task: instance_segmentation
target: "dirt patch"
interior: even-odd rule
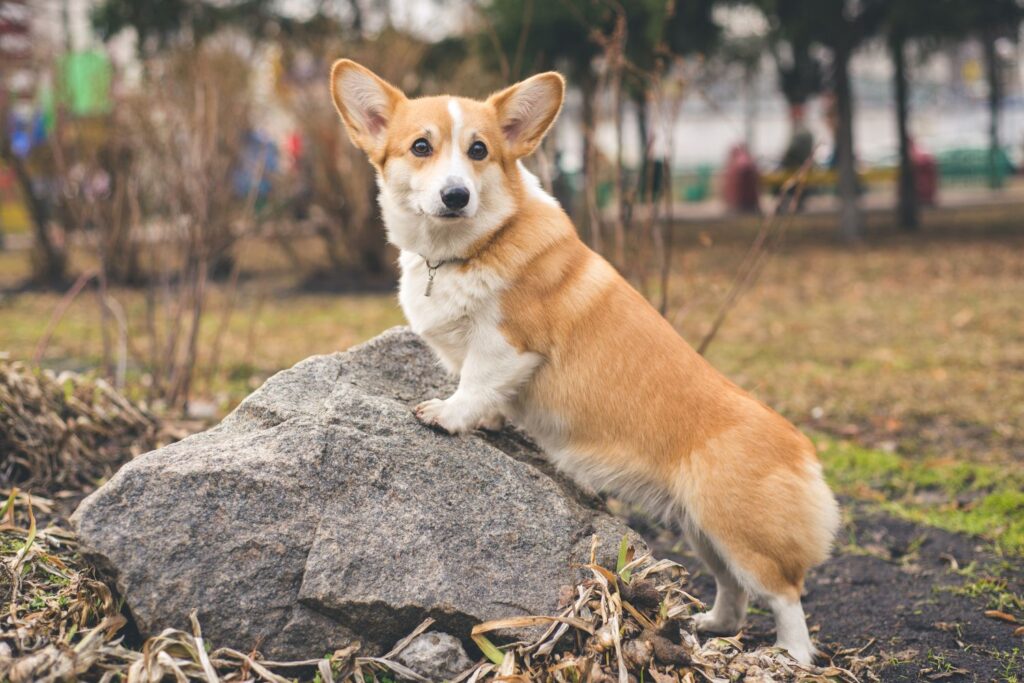
[[[1019,681],[1024,675],[1024,636],[1014,634],[1018,625],[986,616],[985,611],[998,608],[1024,622],[1019,600],[1024,591],[1024,560],[998,556],[977,539],[903,521],[847,501],[843,504],[848,515],[835,556],[809,576],[804,604],[816,639],[826,653],[864,647],[862,655],[877,657],[876,668],[883,681]],[[755,604],[743,640],[750,645],[769,643],[774,639],[774,621]],[[696,568],[700,565],[677,544],[677,539],[666,534],[656,540],[664,555]],[[703,571],[693,579],[696,594],[707,600],[714,594],[714,582]]]

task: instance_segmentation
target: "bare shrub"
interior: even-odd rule
[[[50,334],[70,302],[88,284],[95,282],[100,305],[106,373],[123,382],[128,352],[152,379],[147,384],[149,396],[175,409],[186,405],[197,368],[201,325],[209,307],[210,279],[227,275],[231,283],[227,301],[233,306],[238,274],[236,245],[257,229],[256,198],[264,168],[248,169],[248,181],[238,184],[238,173],[244,166],[246,137],[252,127],[254,101],[248,84],[252,66],[234,47],[211,40],[198,47],[184,49],[147,62],[143,87],[119,101],[112,130],[103,135],[86,135],[81,122],[62,123],[52,146],[62,185],[62,207],[68,223],[88,236],[101,261],[98,271],[84,274],[57,310],[35,356],[41,358]],[[108,289],[108,282],[146,285],[145,320],[130,320]],[[112,360],[114,335],[119,338],[117,371]]]
[[[148,83],[137,96],[125,101],[125,122],[142,157],[140,171],[145,183],[143,190],[149,213],[159,221],[146,229],[154,231],[150,239],[163,239],[174,245],[185,262],[174,265],[188,269],[222,273],[229,271],[236,242],[252,228],[251,202],[236,193],[232,176],[241,164],[245,133],[251,129],[253,101],[249,91],[250,63],[234,51],[206,43],[201,47],[177,52],[164,59],[151,61]]]
[[[318,62],[307,81],[296,84],[287,92],[287,100],[304,139],[304,149],[300,159],[298,201],[303,213],[308,213],[308,225],[323,242],[331,273],[326,274],[331,281],[349,286],[370,287],[390,283],[395,275],[376,201],[377,191],[374,170],[366,161],[364,154],[353,146],[346,136],[336,111],[326,92],[325,84],[331,59],[345,57],[358,61],[393,83],[408,90],[414,90],[418,85],[411,77],[426,51],[427,45],[399,32],[389,31],[376,39],[353,41],[327,40],[314,47],[316,54],[326,56],[326,61]]]
[[[7,456],[0,468],[0,486],[31,486],[37,491],[55,492],[63,490],[88,491],[99,481],[112,475],[124,461],[160,444],[158,420],[141,407],[135,405],[113,390],[106,382],[67,372],[56,375],[48,370],[32,369],[23,364],[0,362],[0,450]]]
[[[199,48],[184,50],[150,65],[149,83],[140,96],[125,103],[129,130],[139,155],[140,194],[150,218],[144,229],[151,283],[147,292],[146,335],[148,342],[148,364],[153,377],[153,391],[175,408],[188,400],[198,358],[198,342],[204,313],[208,310],[209,279],[230,274],[232,283],[237,282],[236,244],[256,229],[255,200],[260,177],[249,178],[249,186],[242,195],[233,175],[242,167],[246,134],[251,130],[254,104],[249,87],[250,63],[235,51],[209,41]]]

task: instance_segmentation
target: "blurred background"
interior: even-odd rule
[[[76,373],[117,389],[185,434],[221,417],[273,373],[311,354],[340,351],[404,320],[393,295],[396,254],[385,244],[370,165],[347,141],[328,96],[328,69],[335,58],[353,57],[413,95],[449,92],[478,97],[538,71],[557,68],[570,81],[566,108],[531,166],[572,216],[583,238],[612,261],[713,364],[815,435],[836,486],[849,495],[881,500],[901,514],[989,537],[1008,548],[1024,549],[1024,189],[1024,76],[1021,41],[1024,6],[1016,0],[307,0],[0,0],[0,88],[3,131],[0,170],[0,362],[9,374]]]

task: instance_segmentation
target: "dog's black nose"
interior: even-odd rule
[[[452,185],[441,190],[441,198],[444,205],[450,209],[462,209],[469,203],[470,195],[468,188],[460,185]]]

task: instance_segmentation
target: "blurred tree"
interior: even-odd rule
[[[511,83],[528,74],[551,69],[560,70],[580,94],[581,144],[583,163],[582,181],[585,187],[595,181],[594,152],[591,146],[596,122],[595,100],[599,82],[592,63],[602,54],[602,46],[595,38],[601,35],[599,27],[605,27],[615,18],[609,4],[587,0],[544,1],[530,0],[493,0],[480,11],[484,27],[480,37],[484,45],[482,52],[499,71],[504,83]],[[593,243],[596,226],[586,224]],[[588,212],[577,216],[581,221]]]
[[[101,0],[92,11],[92,23],[102,39],[106,40],[127,28],[134,28],[138,35],[138,49],[143,53],[161,50],[180,42],[198,44],[206,37],[227,26],[238,27],[252,36],[259,37],[283,34],[324,34],[341,31],[350,31],[358,35],[362,31],[364,10],[358,0],[339,0],[333,3],[318,3],[315,12],[309,17],[297,18],[283,10],[282,3],[277,0],[163,0],[159,2],[140,2],[136,0]]]
[[[32,279],[37,285],[52,286],[63,286],[67,278],[67,255],[63,240],[51,234],[50,213],[46,200],[37,189],[26,160],[12,148],[10,135],[0,129],[0,163],[10,168],[13,172],[26,204],[33,228],[34,238],[32,254]],[[9,116],[5,106],[0,106],[0,117],[6,121]]]
[[[714,17],[714,8],[719,0],[671,0],[667,1],[634,0],[625,4],[627,14],[630,39],[626,48],[627,59],[634,68],[633,77],[628,81],[630,94],[637,106],[641,148],[648,151],[651,142],[647,126],[649,117],[648,108],[653,81],[661,77],[675,58],[699,57],[706,58],[723,46],[723,30]],[[742,48],[737,44],[726,57],[728,61],[744,62]],[[641,183],[648,173],[648,155],[644,154],[640,175]]]
[[[790,45],[803,47],[819,43],[831,52],[830,84],[835,103],[835,165],[838,172],[838,192],[841,202],[839,231],[842,238],[848,241],[856,241],[863,236],[863,220],[858,203],[859,186],[854,156],[853,119],[853,95],[850,82],[849,65],[853,54],[860,45],[878,31],[885,16],[888,0],[755,0],[765,13],[774,33]],[[798,91],[794,82],[794,92]]]
[[[997,48],[997,42],[1001,39],[1015,41],[1018,37],[1021,24],[1024,19],[1024,3],[1020,0],[959,0],[957,17],[963,21],[960,25],[970,34],[980,40],[983,50],[988,84],[989,130],[990,173],[990,185],[995,188],[1001,184],[1001,175],[997,170],[1001,160],[999,125],[999,116],[1002,100],[1002,86],[1003,72],[1001,60]]]
[[[896,107],[899,161],[897,221],[900,227],[907,231],[917,230],[919,223],[919,209],[914,167],[911,155],[911,143],[909,129],[909,109],[908,82],[906,60],[906,45],[908,32],[903,26],[895,25],[890,28],[888,40],[894,67],[894,91]],[[892,7],[898,11],[900,6],[924,0],[908,0],[907,3],[895,2]]]
[[[756,126],[758,90],[757,83],[762,64],[762,58],[772,47],[767,35],[750,35],[741,37],[729,37],[724,39],[718,51],[722,61],[738,65],[742,72],[744,100],[744,141],[748,149],[752,149],[754,141],[754,131]]]
[[[696,54],[709,55],[719,46],[722,38],[722,29],[714,19],[714,7],[721,2],[717,0],[672,0],[667,3],[655,3],[665,6],[665,28],[664,33],[666,45],[670,54],[678,56],[687,56]]]
[[[919,210],[911,148],[911,138],[909,128],[909,83],[907,64],[907,44],[913,39],[936,39],[953,34],[962,16],[964,0],[891,0],[888,5],[883,27],[894,68],[894,94],[897,123],[899,160],[897,220],[900,227],[909,231],[916,230],[919,225]]]
[[[592,143],[596,121],[596,101],[603,77],[608,80],[617,125],[621,123],[622,94],[627,95],[637,105],[642,149],[647,149],[648,137],[646,108],[653,80],[662,75],[673,57],[709,53],[718,42],[721,33],[711,14],[716,0],[565,0],[558,2],[538,2],[534,0],[492,0],[482,11],[484,26],[482,40],[491,49],[487,50],[506,83],[548,68],[562,71],[581,96],[582,147],[584,163],[584,186],[590,184],[595,173]]]
[[[778,36],[769,45],[778,71],[780,87],[790,107],[805,105],[810,98],[821,93],[824,82],[821,64],[811,51],[811,43],[803,36],[797,35],[793,41],[787,42],[782,36]]]
[[[990,136],[993,164],[998,163],[999,146],[998,113],[1001,97],[1001,81],[998,58],[995,53],[995,37],[1001,35],[1016,37],[1024,10],[1018,0],[891,0],[887,4],[883,27],[894,65],[894,87],[899,145],[900,169],[897,213],[899,225],[906,230],[915,230],[919,224],[919,212],[912,159],[909,126],[909,81],[907,73],[907,46],[912,40],[923,44],[963,39],[975,34],[983,43],[989,83]]]

